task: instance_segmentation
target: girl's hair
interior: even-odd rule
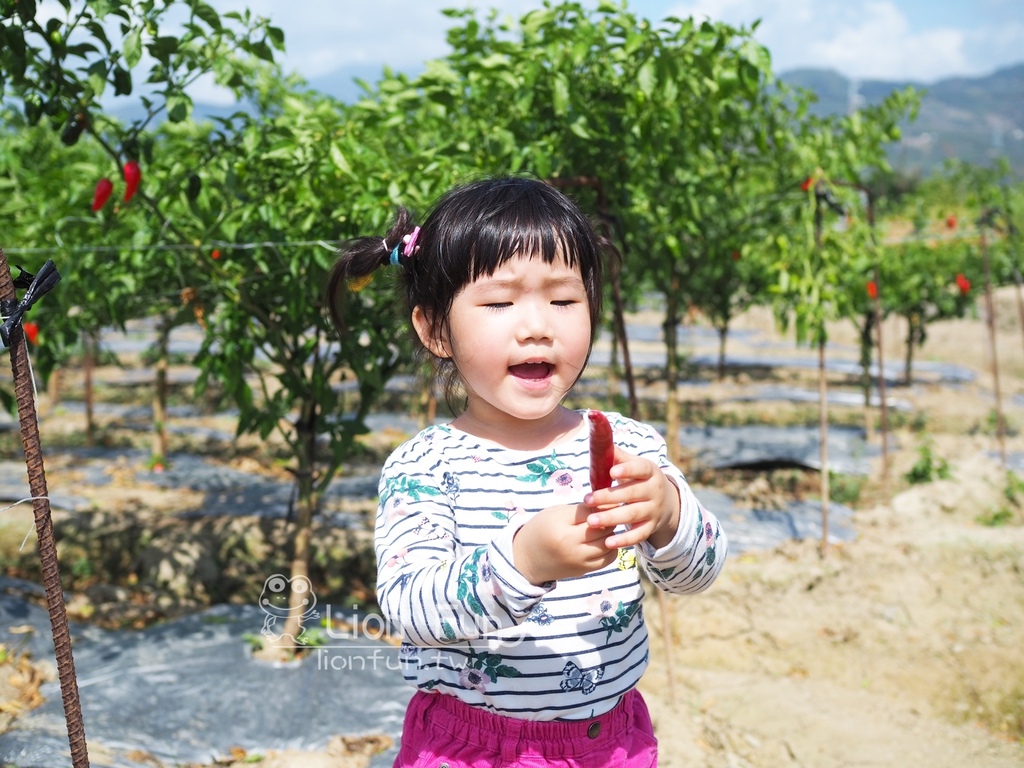
[[[453,188],[438,200],[415,235],[412,215],[405,207],[398,208],[392,225],[384,237],[360,237],[347,242],[327,279],[327,302],[336,327],[343,329],[342,301],[348,282],[369,276],[380,266],[394,265],[408,318],[418,305],[430,323],[435,338],[443,338],[452,304],[460,290],[480,277],[489,276],[509,260],[524,255],[551,263],[560,258],[581,274],[588,299],[593,341],[599,327],[602,298],[602,249],[607,245],[595,232],[589,221],[572,200],[549,184],[535,179],[510,176],[480,180]],[[454,413],[459,381],[453,361],[431,357],[448,405]],[[414,246],[407,256],[405,244],[414,235]]]

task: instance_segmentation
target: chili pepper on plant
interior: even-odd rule
[[[194,173],[189,175],[187,185],[186,194],[188,200],[193,201],[197,199],[202,189],[202,181],[201,177]]]
[[[61,142],[67,146],[72,146],[77,143],[82,133],[88,124],[88,115],[84,112],[76,112],[70,116],[61,134]]]
[[[590,448],[590,482],[593,490],[598,490],[610,487],[612,480],[610,474],[610,470],[614,463],[614,446],[611,426],[603,413],[595,410],[589,410],[590,432],[589,444]]]
[[[34,345],[37,343],[39,331],[39,328],[37,323],[33,321],[27,321],[22,323],[24,333],[27,340]]]
[[[123,173],[126,185],[124,196],[124,202],[129,202],[135,195],[141,180],[141,168],[136,160],[131,160],[124,164]]]
[[[815,180],[813,175],[808,177],[802,182],[801,187],[801,191],[807,192],[813,185]]]
[[[876,282],[872,280],[866,283],[866,290],[869,298],[873,300],[878,298],[878,288]]]
[[[104,207],[107,201],[111,195],[113,190],[113,185],[109,178],[102,178],[97,183],[95,189],[91,207],[93,212],[97,212]]]
[[[967,295],[971,288],[971,281],[962,273],[957,273],[955,280],[957,285],[962,295]]]

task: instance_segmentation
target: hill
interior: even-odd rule
[[[851,80],[832,70],[802,69],[781,73],[778,78],[790,86],[811,90],[818,98],[813,111],[821,115],[846,113],[852,105],[877,104],[892,92],[910,86],[924,92],[917,119],[905,125],[903,138],[890,154],[893,165],[904,172],[926,174],[937,169],[947,159],[957,158],[978,165],[986,165],[999,157],[1006,157],[1018,175],[1024,175],[1024,62],[978,78],[950,78],[927,84],[911,81]]]

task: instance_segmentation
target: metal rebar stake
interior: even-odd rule
[[[12,330],[9,350],[22,439],[35,520],[42,574],[46,595],[73,768],[88,768],[89,762],[77,682],[61,581],[41,448],[34,397],[34,389],[23,330],[19,324]],[[6,257],[0,247],[0,302],[16,302],[15,287]]]

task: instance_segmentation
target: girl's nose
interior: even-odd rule
[[[522,342],[541,339],[549,339],[552,335],[553,328],[547,303],[527,303],[522,306],[522,310],[517,330],[517,339]]]

